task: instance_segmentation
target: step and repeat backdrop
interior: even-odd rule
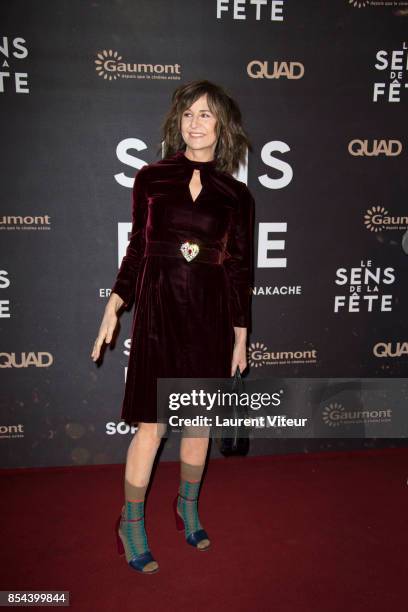
[[[406,378],[408,359],[408,257],[402,246],[408,223],[407,186],[408,2],[267,0],[42,0],[3,0],[0,9],[1,200],[0,219],[0,381],[1,389],[0,450],[2,467],[55,466],[123,462],[134,430],[119,420],[129,351],[132,311],[122,314],[117,344],[106,351],[102,365],[94,364],[89,355],[127,242],[131,218],[131,191],[137,170],[160,157],[161,126],[175,88],[194,79],[207,79],[223,86],[239,104],[252,145],[247,165],[238,177],[247,183],[256,200],[255,282],[253,289],[253,324],[248,346],[249,378]],[[328,424],[327,438],[253,440],[250,454],[261,454],[406,445],[406,438],[333,438]],[[160,457],[166,461],[178,458],[178,439],[169,438]],[[331,406],[352,426],[361,427],[361,419],[345,406]],[[211,456],[219,456],[217,446],[212,443]],[[362,419],[376,419],[369,410]]]

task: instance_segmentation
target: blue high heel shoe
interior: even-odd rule
[[[209,540],[207,532],[203,528],[195,531],[190,534],[186,538],[187,543],[191,545],[200,551],[207,551],[210,547],[210,542],[208,545],[200,547],[198,544],[205,539]],[[185,531],[185,526],[184,519],[179,515],[177,508],[178,498],[179,496],[188,501],[196,501],[186,498],[178,493],[173,502],[173,509],[176,523],[176,527],[178,531]]]
[[[157,562],[153,557],[151,552],[148,550],[143,553],[138,555],[135,555],[128,563],[131,568],[144,574],[149,574],[156,573],[159,569]],[[121,521],[126,522],[135,522],[139,521],[142,517],[138,519],[125,519],[121,514],[117,520],[115,529],[117,541],[118,554],[121,555],[125,554],[125,549],[120,529]],[[148,570],[144,570],[144,568],[149,562],[154,562],[157,566],[152,569]]]

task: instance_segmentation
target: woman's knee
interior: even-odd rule
[[[136,434],[143,442],[151,444],[153,446],[158,446],[160,443],[163,436],[162,425],[157,423],[152,423],[140,422],[138,425],[138,429]]]

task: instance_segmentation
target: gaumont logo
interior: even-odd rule
[[[24,436],[24,424],[15,424],[13,425],[0,425],[0,439],[23,438]]]
[[[247,66],[247,73],[250,78],[257,79],[279,79],[283,78],[291,80],[296,80],[301,79],[304,75],[305,69],[302,63],[295,61],[276,61],[270,62],[266,60],[251,60]]]
[[[125,435],[130,433],[133,434],[137,431],[137,426],[132,425],[132,426],[122,421],[118,423],[114,422],[106,422],[106,435],[117,435],[115,434]]]
[[[364,216],[364,224],[366,228],[372,232],[380,232],[384,230],[406,230],[408,227],[408,216],[390,216],[387,210],[382,206],[374,206],[367,210]]]
[[[250,343],[248,350],[248,364],[255,368],[267,365],[303,364],[316,363],[317,359],[317,353],[316,349],[288,351],[269,351],[265,344],[261,342]]]
[[[51,223],[49,215],[33,216],[18,216],[14,215],[8,216],[0,216],[0,230],[46,230],[50,230]]]
[[[48,352],[40,352],[36,353],[32,352],[12,353],[0,352],[0,368],[25,368],[32,367],[43,368],[50,367],[53,362],[53,356]]]
[[[406,0],[361,0],[347,0],[349,5],[355,8],[364,8],[369,7],[382,8],[386,7],[390,8],[403,7],[408,7],[408,1]]]
[[[180,64],[167,64],[137,63],[123,60],[122,56],[116,51],[110,50],[97,51],[95,62],[96,73],[105,80],[113,81],[119,79],[141,79],[164,80],[179,80],[181,77],[181,69]]]
[[[338,427],[341,425],[350,425],[376,423],[386,423],[391,421],[392,413],[392,409],[382,410],[346,410],[344,406],[341,403],[333,402],[324,407],[322,414],[322,421],[330,427]]]
[[[348,0],[349,4],[356,8],[364,8],[370,4],[370,1],[368,0]]]
[[[408,356],[408,341],[403,342],[380,342],[374,345],[373,349],[373,353],[375,357],[382,358],[399,358],[404,356]]]
[[[371,141],[367,140],[355,139],[349,142],[348,149],[349,153],[353,156],[376,157],[380,156],[393,157],[400,155],[402,148],[402,143],[398,140],[373,140]]]

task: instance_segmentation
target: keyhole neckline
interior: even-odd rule
[[[204,187],[201,178],[201,173],[200,169],[196,168],[193,169],[193,174],[192,174],[188,183],[188,189],[191,201],[194,205],[202,193]],[[191,189],[191,183],[193,179],[194,173],[198,170],[199,170],[199,174],[198,176],[200,180],[201,187],[195,198],[193,200],[193,195]]]
[[[216,165],[216,161],[215,159],[207,161],[206,162],[193,160],[187,158],[183,150],[179,150],[176,154],[178,158],[185,162],[186,165],[194,169],[206,170],[207,169],[214,169]]]

